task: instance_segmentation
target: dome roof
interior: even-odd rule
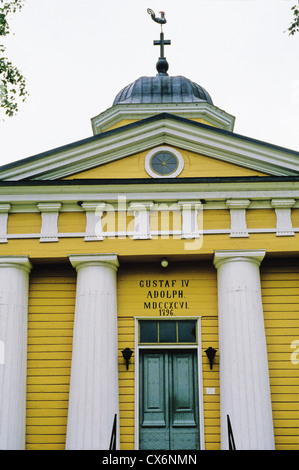
[[[213,104],[211,97],[201,86],[182,76],[157,75],[153,77],[141,77],[121,90],[116,97],[113,103],[113,106],[120,104],[136,104],[140,103],[144,104],[159,103],[175,103],[206,102]]]

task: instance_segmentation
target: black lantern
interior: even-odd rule
[[[125,348],[125,349],[121,351],[124,359],[126,363],[126,370],[128,370],[129,366],[129,362],[131,357],[133,353],[133,351],[129,348]]]
[[[213,367],[213,363],[216,353],[217,350],[211,347],[209,347],[209,348],[205,350],[205,352],[209,360],[210,365],[210,369],[214,368]]]

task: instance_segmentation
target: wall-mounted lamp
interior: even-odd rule
[[[161,262],[161,266],[165,268],[168,266],[168,261],[166,259],[162,259]]]
[[[216,353],[217,350],[211,347],[209,347],[209,348],[205,350],[205,352],[209,360],[210,365],[210,369],[211,369],[213,368],[213,364]]]
[[[129,348],[125,348],[125,349],[121,351],[124,359],[126,363],[126,370],[128,370],[129,366],[129,362],[133,353],[133,351]]]

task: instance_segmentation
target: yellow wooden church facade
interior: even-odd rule
[[[227,449],[229,440],[228,421],[229,415],[236,449],[296,450],[299,446],[299,153],[233,133],[234,118],[214,105],[205,90],[184,77],[172,77],[160,71],[156,77],[141,77],[119,94],[112,107],[92,119],[93,137],[0,168],[0,300],[1,379],[0,448],[5,449],[109,449],[113,421],[116,414],[116,448],[123,450],[146,449]],[[132,355],[127,364],[121,352],[130,347]],[[210,348],[217,352],[211,364],[206,351]]]

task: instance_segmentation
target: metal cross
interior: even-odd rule
[[[160,40],[154,40],[153,43],[155,45],[160,45],[160,56],[161,58],[165,58],[164,55],[164,46],[167,45],[171,45],[171,40],[165,40],[164,38],[164,34],[162,31],[160,34]]]

